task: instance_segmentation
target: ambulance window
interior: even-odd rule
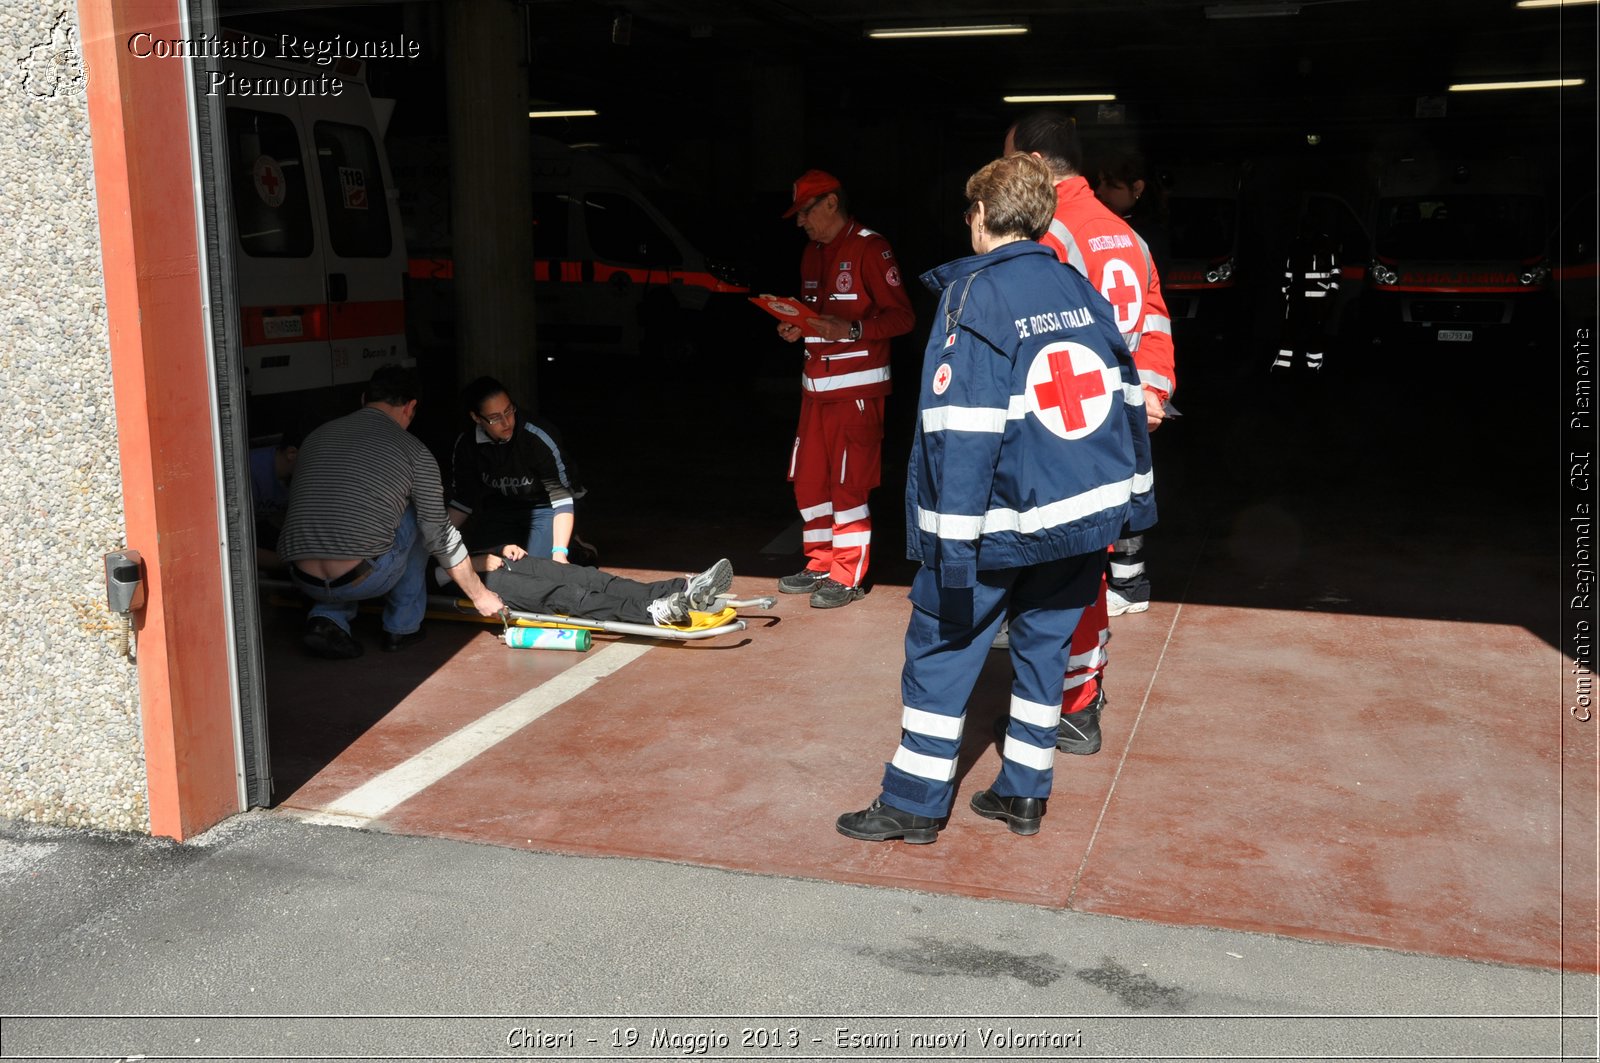
[[[611,262],[666,267],[681,266],[681,257],[676,246],[637,203],[624,195],[602,192],[587,192],[582,197],[583,216],[591,247],[598,258]]]
[[[306,257],[313,248],[313,236],[300,143],[294,126],[285,115],[230,106],[227,111],[227,123],[233,206],[240,245],[245,253],[254,257]]]
[[[333,251],[343,257],[387,258],[392,248],[387,196],[380,169],[378,151],[368,131],[361,127],[320,121],[314,129]]]
[[[568,256],[568,225],[569,197],[550,193],[536,193],[533,199],[534,228],[533,241],[535,258],[542,260],[562,260]]]

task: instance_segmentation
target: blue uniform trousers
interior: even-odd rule
[[[1009,619],[1010,652],[1014,676],[1001,772],[991,788],[999,795],[1044,798],[1050,795],[1069,643],[1083,610],[1094,601],[1105,562],[1104,551],[1017,568],[979,571],[975,587],[958,589],[940,588],[937,570],[925,566],[916,574],[910,594],[913,607],[905,638],[905,663],[902,674],[902,740],[893,760],[886,765],[880,800],[886,805],[919,815],[942,817],[950,814],[967,702],[988,655],[1002,619]]]

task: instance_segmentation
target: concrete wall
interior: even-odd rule
[[[75,6],[67,0],[9,0],[0,6],[0,455],[0,719],[0,817],[62,825],[144,832],[150,827],[135,664],[127,658],[125,621],[105,608],[102,554],[124,546],[122,494],[82,57]]]

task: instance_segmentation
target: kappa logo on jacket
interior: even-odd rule
[[[1072,340],[1048,344],[1036,354],[1029,368],[1024,399],[1028,410],[1053,434],[1066,440],[1075,440],[1093,434],[1122,400],[1121,376],[1115,366],[1107,366],[1093,349]]]

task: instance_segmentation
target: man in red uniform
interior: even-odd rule
[[[1132,228],[1097,199],[1086,178],[1080,175],[1082,155],[1073,118],[1055,111],[1035,111],[1023,117],[1007,131],[1004,152],[1023,151],[1040,157],[1050,168],[1056,183],[1057,209],[1049,231],[1040,241],[1055,250],[1059,259],[1084,274],[1112,306],[1118,328],[1133,355],[1144,390],[1149,431],[1156,430],[1165,416],[1164,406],[1175,386],[1171,324],[1148,248]],[[1109,635],[1104,579],[1096,603],[1085,611],[1071,642],[1058,748],[1069,753],[1092,754],[1101,748],[1099,716],[1105,701],[1101,680]]]
[[[914,328],[914,314],[890,245],[883,236],[861,226],[850,214],[841,182],[825,171],[809,170],[794,184],[792,205],[783,216],[793,217],[809,238],[801,262],[801,301],[817,312],[801,324],[779,323],[778,334],[787,342],[805,341],[801,409],[789,474],[802,518],[806,569],[778,581],[783,593],[809,593],[812,608],[837,608],[860,598],[870,556],[871,526],[868,495],[880,480],[884,398],[890,391],[890,340]]]

